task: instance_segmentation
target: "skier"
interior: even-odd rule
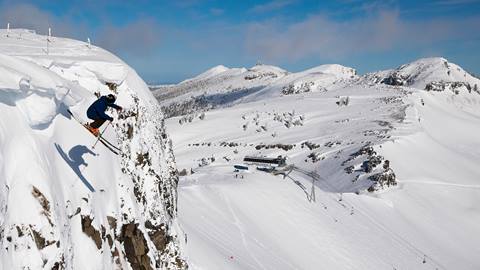
[[[120,112],[123,108],[115,104],[116,98],[112,93],[106,96],[102,96],[97,100],[91,104],[87,111],[87,117],[92,120],[95,120],[91,123],[86,125],[90,132],[97,137],[99,136],[99,127],[106,121],[113,121],[113,118],[105,113],[107,107],[111,107]]]

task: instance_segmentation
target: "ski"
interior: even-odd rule
[[[109,147],[110,147],[116,150],[117,151],[121,151],[117,146],[113,145],[110,141],[106,140],[103,136],[99,135],[99,136],[95,138],[97,138],[103,143],[109,145]],[[87,129],[88,131],[88,128]]]
[[[102,144],[112,152],[117,155],[119,155],[119,153],[121,150],[103,137],[99,135],[100,136],[96,137]],[[88,128],[87,128],[85,123],[84,123],[79,119],[68,109],[67,108],[67,112],[72,116],[72,118],[85,128],[89,133],[93,135]]]
[[[103,136],[98,137],[100,138],[100,141],[105,143],[109,145],[109,146],[117,151],[121,151],[117,146],[113,145],[110,141],[106,140]]]
[[[101,143],[113,153],[117,155],[119,155],[119,150],[116,149],[116,147],[109,145],[111,143],[107,141],[100,137],[99,139],[100,143]]]

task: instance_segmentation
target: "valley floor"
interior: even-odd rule
[[[194,119],[191,123],[179,124],[180,116],[167,120],[167,129],[172,136],[179,169],[195,172],[181,177],[179,185],[179,219],[188,237],[187,248],[189,263],[192,269],[480,269],[480,237],[480,168],[478,164],[480,157],[480,113],[475,109],[480,99],[475,96],[453,96],[447,93],[409,92],[401,93],[392,88],[364,87],[355,86],[326,93],[312,93],[243,104],[207,112],[204,120]],[[362,162],[353,159],[354,175],[345,173],[342,163],[366,143],[371,143],[378,154],[389,160],[397,178],[397,186],[373,193],[363,191],[370,182],[359,172]],[[248,172],[234,172],[233,165],[240,163],[244,155],[275,155],[281,154],[289,156],[287,162],[298,167],[285,178],[258,171],[251,165]],[[274,113],[292,112],[293,117],[303,118],[302,124],[288,128],[272,120]],[[290,144],[294,147],[288,151],[278,149],[258,150],[254,146],[275,143]],[[342,96],[349,96],[350,105],[342,107],[334,104]],[[310,149],[300,145],[306,141],[318,144],[319,148]],[[319,157],[319,161],[313,161],[307,157],[312,153]],[[351,180],[355,174],[360,176],[358,181]],[[385,132],[385,126],[393,126]],[[266,130],[257,128],[266,125]]]

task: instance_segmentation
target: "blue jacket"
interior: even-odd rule
[[[111,107],[116,109],[120,109],[121,108],[117,105],[113,103],[109,103],[106,96],[101,96],[100,98],[90,105],[90,106],[87,110],[87,117],[93,120],[101,119],[106,120],[113,121],[113,118],[105,113],[107,107]]]

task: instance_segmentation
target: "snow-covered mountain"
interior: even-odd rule
[[[275,97],[286,95],[296,94],[310,92],[314,92],[327,91],[327,89],[335,88],[337,84],[341,84],[358,78],[354,69],[336,64],[328,64],[315,67],[302,72],[294,73],[290,73],[286,76],[274,82],[270,85],[250,96],[242,100],[243,102],[256,100],[264,98]]]
[[[177,85],[158,86],[151,88],[155,96],[161,103],[163,110],[167,117],[180,115],[214,107],[219,105],[231,103],[243,97],[259,91],[269,85],[273,82],[287,75],[287,72],[277,67],[266,65],[257,65],[249,69],[241,68],[234,68],[230,69],[223,66],[217,66],[191,79],[186,80]]]
[[[0,179],[0,269],[183,269],[187,267],[180,248],[185,239],[177,220],[177,188],[178,176],[169,137],[166,133],[160,109],[147,87],[134,70],[109,52],[86,43],[63,38],[42,36],[28,30],[16,29],[12,30],[0,30]],[[85,110],[96,99],[94,92],[118,94],[117,103],[125,108],[121,113],[111,112],[116,120],[105,132],[105,137],[120,148],[121,152],[118,156],[99,143],[93,149],[96,139],[67,113],[68,108],[79,118],[86,120]]]
[[[393,70],[357,76],[353,69],[334,65],[324,66],[298,73],[279,72],[275,77],[262,77],[250,81],[245,79],[245,69],[216,68],[203,75],[176,85],[156,90],[155,94],[174,117],[168,118],[166,125],[172,137],[175,156],[181,175],[179,185],[179,219],[188,236],[187,255],[191,269],[479,269],[480,213],[480,137],[480,97],[478,80],[443,58],[422,59]],[[287,156],[287,171],[276,175],[252,164],[247,171],[235,171],[234,164],[244,164],[243,159],[247,155],[275,157]],[[391,83],[393,78],[402,78],[402,83]]]
[[[477,92],[480,85],[480,80],[474,77],[457,65],[449,62],[445,58],[436,57],[434,58],[423,58],[408,64],[403,65],[395,69],[368,74],[364,77],[370,78],[377,82],[392,85],[399,85],[428,90],[441,91],[445,90],[445,86],[450,86],[447,88],[453,91],[457,88],[464,88],[470,92],[477,85]]]
[[[176,85],[156,86],[150,87],[154,94],[161,104],[167,117],[181,115],[201,110],[253,100],[263,97],[275,96],[314,91],[322,91],[340,81],[356,78],[356,73],[354,69],[337,65],[324,65],[297,73],[290,73],[278,67],[260,64],[250,68],[234,68],[230,69],[223,66],[217,66],[191,79],[186,80]]]

